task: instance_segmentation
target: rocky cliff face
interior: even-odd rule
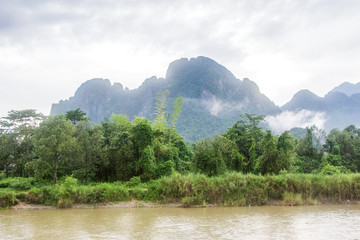
[[[216,134],[220,134],[238,120],[241,113],[274,114],[279,113],[279,108],[264,95],[260,93],[259,89],[256,84],[248,79],[239,80],[227,69],[213,60],[205,57],[196,57],[198,58],[176,60],[170,64],[165,78],[152,77],[145,80],[139,88],[132,90],[124,90],[122,85],[118,83],[112,85],[108,79],[92,79],[82,84],[73,97],[52,105],[51,115],[59,114],[78,108],[84,111],[93,122],[98,123],[106,117],[110,117],[112,113],[126,115],[131,119],[135,116],[140,116],[152,119],[157,93],[166,90],[171,91],[168,100],[168,112],[172,112],[172,103],[178,97],[183,96],[185,100],[180,118],[177,126],[179,133],[183,135],[187,141],[195,141],[201,138],[210,137]]]

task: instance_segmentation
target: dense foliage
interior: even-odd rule
[[[203,139],[191,145],[186,144],[183,138],[175,129],[184,99],[180,98],[174,102],[174,112],[171,117],[165,110],[167,91],[158,94],[153,123],[145,118],[136,117],[132,123],[125,115],[113,115],[98,125],[92,125],[81,110],[70,111],[65,115],[57,115],[46,118],[32,110],[12,111],[1,120],[0,170],[8,177],[32,177],[56,183],[58,178],[71,175],[83,182],[106,181],[127,181],[134,177],[139,177],[144,182],[177,173],[200,173],[210,176],[217,176],[231,171],[264,175],[284,173],[320,173],[325,175],[360,171],[360,130],[351,125],[342,131],[334,129],[326,136],[325,132],[314,127],[307,128],[305,136],[299,139],[294,138],[288,131],[276,137],[269,129],[265,131],[259,126],[265,117],[251,114],[241,115],[239,120],[221,136],[216,135],[213,139]]]

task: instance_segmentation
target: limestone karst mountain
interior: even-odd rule
[[[188,59],[180,59],[173,62],[169,65],[165,78],[152,77],[145,80],[139,88],[132,90],[124,89],[120,83],[111,84],[108,79],[92,79],[82,84],[75,93],[73,97],[52,105],[51,115],[59,114],[78,108],[86,112],[88,117],[95,123],[99,123],[113,113],[127,115],[131,120],[135,115],[152,119],[157,93],[168,89],[170,93],[167,100],[168,112],[172,112],[172,102],[178,97],[182,96],[185,100],[177,126],[178,132],[184,136],[187,141],[191,142],[206,137],[210,137],[224,132],[238,120],[241,113],[269,114],[279,113],[279,108],[269,99],[265,95],[261,94],[257,85],[248,79],[239,80],[227,69],[213,60],[205,57],[199,57]]]

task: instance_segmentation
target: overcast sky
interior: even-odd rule
[[[356,0],[300,0],[296,1],[246,0],[211,1],[163,0],[142,1],[138,0],[66,0],[58,1],[0,0],[0,116],[6,116],[9,110],[36,109],[47,115],[50,111],[51,104],[72,96],[81,83],[92,78],[108,78],[112,83],[119,82],[131,89],[136,88],[147,78],[153,76],[164,77],[169,63],[179,58],[186,57],[207,56],[225,66],[239,79],[246,77],[256,82],[262,92],[278,105],[282,105],[291,99],[292,95],[302,89],[308,89],[321,96],[344,81],[355,83],[360,81],[360,1]]]

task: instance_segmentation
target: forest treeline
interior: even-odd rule
[[[360,172],[360,130],[352,125],[342,130],[334,129],[328,134],[314,126],[306,128],[306,135],[298,140],[287,131],[278,136],[274,135],[270,130],[264,130],[259,126],[265,117],[251,114],[240,115],[239,120],[222,135],[217,135],[212,139],[204,139],[194,143],[186,143],[176,130],[176,122],[180,115],[184,98],[179,98],[174,101],[172,114],[164,112],[168,91],[158,94],[155,111],[155,118],[151,123],[147,118],[136,117],[132,122],[125,115],[113,115],[98,125],[92,125],[84,112],[79,109],[68,112],[64,115],[45,117],[33,110],[10,111],[6,117],[1,118],[0,153],[0,171],[3,177],[30,177],[51,181],[55,184],[59,178],[71,175],[82,182],[100,182],[127,181],[134,177],[139,177],[144,182],[175,174],[199,173],[209,176],[218,176],[230,172],[250,173],[263,175],[285,173],[314,173],[328,174]]]

